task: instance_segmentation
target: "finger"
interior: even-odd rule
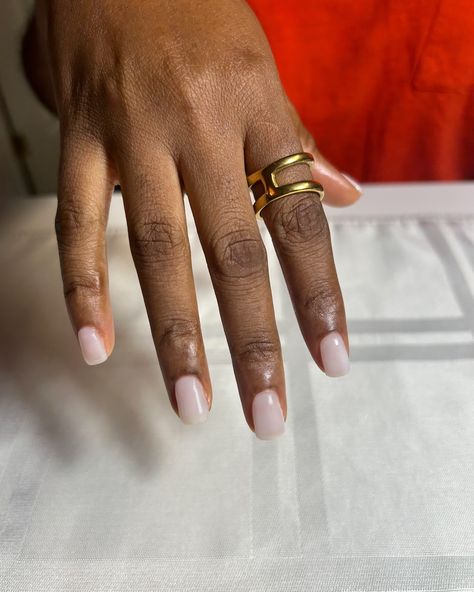
[[[114,331],[112,314],[109,297],[105,234],[108,212],[113,186],[113,178],[102,146],[78,138],[70,134],[62,139],[58,192],[58,205],[55,223],[65,298],[71,321],[77,335],[84,359],[88,364],[93,365],[104,362],[111,353],[114,345]]]
[[[357,182],[348,175],[339,171],[319,152],[314,138],[304,125],[301,120],[297,111],[291,102],[288,99],[288,104],[290,111],[290,115],[297,132],[303,151],[308,152],[314,156],[314,162],[311,166],[313,178],[322,184],[325,189],[325,202],[330,205],[337,207],[344,207],[352,204],[358,200],[362,194],[361,188]]]
[[[269,281],[265,248],[261,239],[250,202],[244,169],[243,151],[240,139],[219,147],[219,139],[215,139],[210,150],[203,150],[196,156],[183,159],[182,173],[218,301],[221,317],[228,342],[243,409],[247,422],[259,438],[271,439],[283,433],[286,408],[284,377],[280,343],[277,331]],[[227,159],[220,158],[221,154],[233,155]]]
[[[132,154],[119,165],[129,232],[131,249],[141,285],[155,346],[172,407],[185,424],[199,423],[206,420],[211,404],[211,385],[202,337],[194,285],[182,193],[174,161],[167,155],[154,152],[153,157],[141,155],[139,160]]]
[[[333,376],[345,374],[348,370],[348,341],[344,307],[333,258],[328,224],[319,199],[312,193],[284,197],[267,205],[261,213],[270,232],[289,290],[303,336],[314,359],[327,374]],[[268,165],[280,158],[303,150],[291,124],[282,112],[280,129],[262,141],[261,133],[249,131],[246,146],[246,160],[248,171],[252,172]],[[278,173],[277,178],[280,185],[292,182],[312,179],[308,165],[297,165]]]

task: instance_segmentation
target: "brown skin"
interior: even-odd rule
[[[346,206],[358,198],[360,193],[319,154],[314,143],[283,91],[270,48],[257,19],[243,0],[39,0],[28,43],[36,49],[24,61],[37,63],[32,83],[40,96],[58,113],[61,126],[61,155],[56,226],[66,300],[74,330],[93,325],[101,335],[110,354],[114,344],[114,329],[108,289],[105,231],[111,194],[115,183],[122,186],[132,252],[142,288],[156,349],[172,406],[177,411],[173,385],[180,376],[194,374],[202,381],[211,404],[211,387],[198,314],[186,228],[182,190],[187,192],[218,300],[246,420],[253,430],[251,411],[253,396],[269,387],[277,391],[286,418],[286,401],[281,349],[274,316],[265,251],[248,195],[246,175],[280,158],[303,149],[314,154],[316,162],[312,172],[305,164],[286,170],[281,182],[315,178],[325,186],[327,203]],[[348,344],[343,302],[333,261],[329,231],[323,208],[313,194],[299,195],[270,204],[263,213],[287,282],[303,336],[316,362],[321,366],[320,340],[330,331],[339,331]]]

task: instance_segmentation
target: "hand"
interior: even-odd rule
[[[282,157],[302,150],[302,141],[315,155],[316,180],[324,185],[328,203],[351,203],[360,193],[318,154],[283,92],[269,46],[256,18],[243,0],[101,0],[42,0],[38,5],[39,34],[48,53],[61,132],[61,157],[56,225],[66,303],[86,361],[99,364],[109,356],[114,346],[114,329],[108,290],[105,232],[110,199],[114,184],[121,183],[133,256],[141,284],[156,349],[172,406],[186,423],[203,421],[211,404],[211,386],[197,309],[183,203],[183,189],[188,196],[215,290],[247,422],[260,438],[272,438],[283,431],[286,406],[283,366],[268,277],[266,255],[249,198],[246,175]],[[348,342],[343,303],[334,265],[327,222],[319,200],[311,193],[281,199],[262,210],[290,291],[303,336],[316,363],[329,374],[339,374],[346,370]],[[311,179],[311,171],[305,164],[281,172],[282,182]]]

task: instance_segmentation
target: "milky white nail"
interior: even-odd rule
[[[181,377],[176,381],[175,388],[175,393],[180,419],[186,424],[195,424],[204,422],[207,418],[209,413],[209,408],[202,383],[194,376],[190,375]]]
[[[267,390],[261,392],[254,397],[252,406],[252,410],[255,432],[256,436],[260,439],[269,440],[276,438],[284,433],[285,429],[285,424],[283,414],[277,393],[272,390]]]
[[[345,344],[340,334],[336,332],[332,332],[325,336],[321,341],[320,348],[323,366],[326,374],[331,377],[340,377],[345,375],[349,372],[350,366],[349,360]]]
[[[108,356],[102,339],[97,331],[94,327],[82,327],[78,333],[78,338],[83,357],[85,361],[88,365],[96,365],[102,363],[107,360]]]
[[[341,173],[352,186],[360,193],[362,193],[362,189],[359,183],[352,177],[346,173]]]

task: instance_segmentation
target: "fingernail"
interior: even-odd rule
[[[345,344],[340,334],[336,332],[332,332],[325,336],[321,341],[320,348],[323,366],[326,374],[331,377],[340,377],[345,375],[349,372],[350,366],[349,360]]]
[[[88,365],[96,365],[102,363],[107,360],[108,356],[102,339],[97,331],[94,327],[83,327],[78,332],[78,338],[83,357],[85,361]]]
[[[209,408],[202,384],[194,375],[180,377],[176,382],[175,387],[175,394],[177,402],[179,415],[184,424],[196,424],[204,422],[208,418]]]
[[[270,440],[278,437],[284,433],[285,429],[285,424],[283,415],[278,396],[276,392],[272,390],[266,390],[256,395],[253,401],[252,410],[255,432],[256,436],[260,439],[265,440]]]
[[[359,183],[352,177],[346,173],[341,173],[346,179],[358,192],[362,194],[362,189]]]

